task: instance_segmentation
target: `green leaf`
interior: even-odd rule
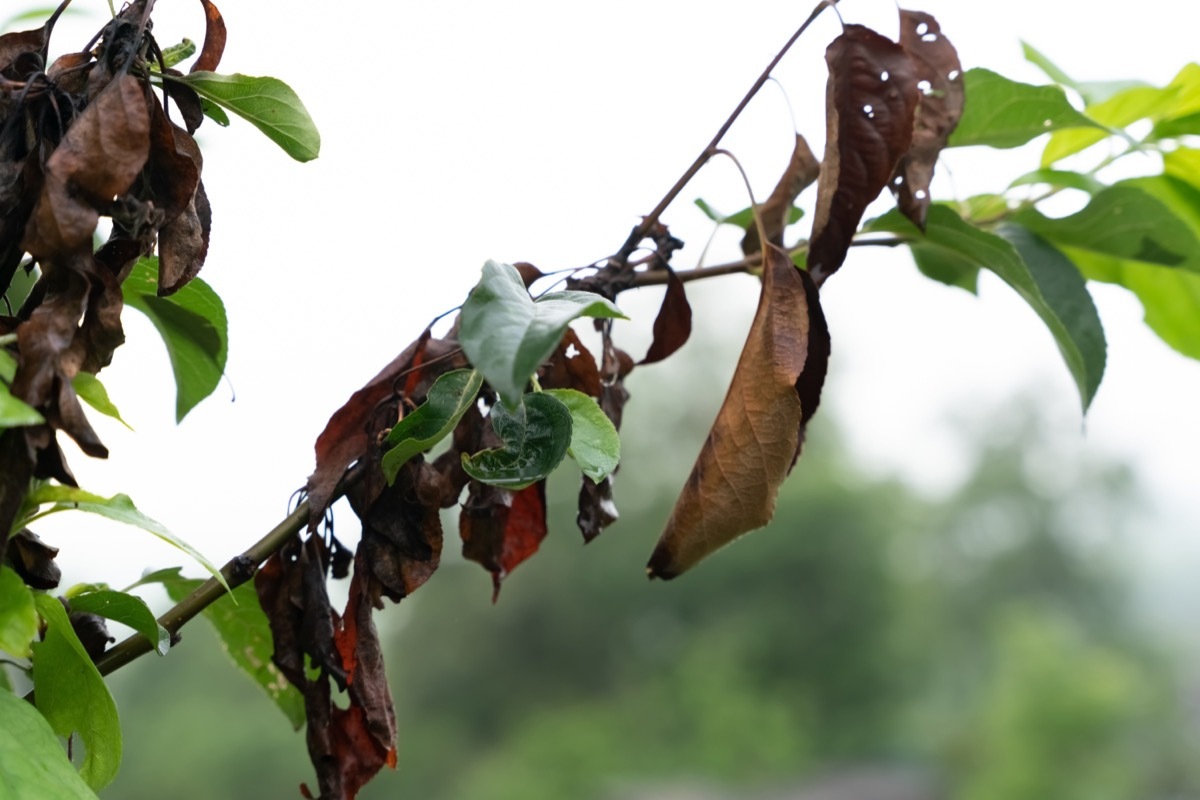
[[[197,50],[197,46],[195,42],[185,37],[179,44],[173,45],[162,49],[163,62],[167,68],[173,67],[195,54]],[[151,63],[152,69],[157,69],[159,64],[155,61]]]
[[[160,655],[164,655],[170,650],[170,634],[156,619],[153,613],[142,599],[128,593],[104,589],[78,594],[70,598],[71,610],[91,613],[125,625],[135,630],[149,641]]]
[[[429,390],[425,403],[401,419],[388,435],[386,444],[392,448],[382,456],[382,470],[390,486],[393,482],[402,465],[414,456],[431,448],[452,432],[463,415],[471,408],[482,385],[483,375],[476,370],[461,369],[445,373],[436,380]]]
[[[239,74],[223,75],[206,71],[197,71],[181,77],[163,76],[187,84],[202,98],[246,119],[282,148],[292,158],[304,162],[317,158],[320,150],[320,134],[303,103],[292,89],[281,80],[271,77],[256,77]]]
[[[50,724],[34,706],[5,689],[0,689],[0,765],[0,796],[10,800],[44,800],[51,797],[57,800],[97,800],[97,796],[74,769]]]
[[[937,245],[918,242],[914,242],[909,246],[916,265],[920,272],[927,277],[947,285],[964,289],[973,294],[977,294],[978,278],[980,267],[977,262],[956,252]]]
[[[1025,185],[1044,185],[1058,189],[1076,189],[1091,194],[1095,194],[1105,188],[1105,184],[1092,176],[1080,172],[1043,168],[1023,174],[1010,183],[1010,188]]]
[[[6,383],[0,381],[0,429],[40,424],[45,421],[40,413],[26,403],[12,395]]]
[[[462,454],[462,465],[467,474],[482,482],[513,490],[522,489],[548,476],[564,458],[572,442],[572,414],[560,400],[546,392],[525,394],[523,403],[513,411],[501,403],[494,404],[490,414],[493,428],[503,443],[503,447],[483,451],[473,455]]]
[[[701,198],[695,198],[693,202],[710,220],[718,223],[722,222],[725,217],[718,212],[706,201]]]
[[[229,116],[220,106],[201,97],[201,108],[204,115],[211,119],[217,124],[222,127],[229,127],[231,123]]]
[[[47,626],[43,640],[33,644],[33,678],[37,708],[59,736],[68,737],[77,733],[86,749],[79,776],[94,790],[100,790],[114,779],[120,766],[122,742],[116,706],[107,687],[71,626],[66,612],[58,599],[40,592],[34,595],[38,611]]]
[[[197,277],[168,298],[157,297],[158,258],[140,258],[122,286],[125,303],[146,315],[162,337],[170,359],[177,387],[176,416],[179,422],[202,400],[212,393],[220,381],[226,362],[228,346],[228,323],[223,303],[211,287]]]
[[[1059,131],[1050,137],[1043,152],[1040,165],[1046,167],[1066,157],[1079,152],[1110,137],[1114,131],[1122,129],[1136,121],[1156,115],[1174,94],[1175,90],[1140,86],[1127,89],[1100,103],[1086,107],[1085,112],[1088,117],[1109,129],[1084,128]]]
[[[615,470],[620,460],[620,441],[618,432],[612,422],[600,407],[596,400],[588,395],[573,389],[554,389],[544,391],[564,404],[571,414],[572,426],[568,453],[577,463],[584,474],[598,484]]]
[[[531,376],[557,346],[571,321],[580,317],[626,318],[616,306],[605,298],[589,292],[565,291],[546,294],[534,302],[530,297],[519,274],[512,266],[489,260],[484,264],[481,280],[471,292],[461,310],[459,340],[466,355],[506,404],[518,403]]]
[[[31,590],[25,584],[21,577],[10,568],[0,565],[0,649],[12,655],[24,658],[30,655],[30,644],[37,634],[38,619]]]
[[[978,68],[966,71],[964,77],[967,102],[962,119],[948,142],[948,146],[987,145],[998,148],[1009,148],[1021,145],[1042,134],[1073,127],[1096,127],[1094,123],[1071,106],[1061,88],[1057,86],[1036,86],[1012,81],[986,69]]]
[[[1039,67],[1054,82],[1077,91],[1087,104],[1093,104],[1103,102],[1118,93],[1134,87],[1147,86],[1144,82],[1126,80],[1112,81],[1078,82],[1069,77],[1043,54],[1023,40],[1022,45],[1026,60]]]
[[[119,411],[112,402],[102,382],[93,373],[79,372],[72,380],[72,384],[78,397],[100,413],[117,420],[129,430],[134,430],[122,418]]]
[[[1190,184],[1195,187],[1200,188],[1200,149],[1180,147],[1173,151],[1163,155],[1164,173],[1169,176]]]
[[[261,687],[287,717],[295,730],[299,730],[306,722],[303,696],[291,685],[271,660],[274,647],[267,618],[260,605],[252,581],[239,586],[206,608],[202,614],[214,627],[226,653],[235,664]],[[158,578],[176,604],[201,585],[202,581],[181,578],[175,568],[173,578],[165,574]]]
[[[173,534],[165,526],[140,512],[126,494],[117,494],[110,498],[105,498],[77,488],[57,485],[44,485],[33,490],[28,496],[27,501],[36,506],[53,503],[52,508],[38,513],[39,517],[66,510],[77,510],[95,514],[143,529],[192,557],[208,571],[224,586],[229,587],[220,572],[212,563],[189,544]]]
[[[1195,233],[1160,200],[1141,188],[1129,184],[1112,186],[1096,194],[1085,208],[1074,215],[1057,219],[1049,218],[1032,208],[1021,211],[1014,217],[1017,222],[1056,244],[1086,249],[1097,253],[1170,266],[1185,266],[1200,270],[1200,242]]]
[[[952,252],[965,261],[990,270],[1012,287],[1033,309],[1048,327],[1079,389],[1083,410],[1088,408],[1102,377],[1106,348],[1103,331],[1091,297],[1081,276],[1065,257],[1017,226],[1002,226],[1004,238],[979,229],[965,222],[948,206],[937,203],[930,208],[924,241],[916,228],[896,210],[868,223],[869,230],[899,233]]]
[[[723,215],[718,212],[709,204],[701,198],[695,198],[694,203],[707,217],[718,224],[727,224],[747,230],[755,224],[753,207],[747,207],[729,215]],[[803,218],[805,211],[798,206],[792,206],[788,212],[787,225],[794,224]]]

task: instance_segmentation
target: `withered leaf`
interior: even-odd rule
[[[645,357],[638,363],[642,365],[659,362],[670,356],[685,344],[689,337],[692,329],[692,310],[687,299],[683,283],[669,266],[663,266],[668,275],[665,295],[653,325],[653,338],[652,343]]]
[[[921,95],[914,123],[912,146],[897,164],[891,185],[900,211],[922,230],[931,201],[930,186],[937,159],[962,115],[965,99],[961,64],[954,46],[941,32],[939,24],[932,15],[918,11],[900,10],[901,31],[900,43],[912,58]]]
[[[493,602],[498,598],[501,582],[517,566],[536,552],[547,533],[544,479],[516,492],[474,481],[469,484],[468,496],[460,515],[460,534],[463,544],[463,556],[482,565],[493,575]]]
[[[832,42],[825,53],[830,75],[827,84],[827,141],[818,187],[818,197],[807,262],[810,274],[818,285],[841,266],[865,208],[881,193],[899,160],[911,147],[914,115],[920,95],[915,69],[906,51],[899,45],[862,25],[846,25],[844,33]]]
[[[215,72],[220,62],[226,43],[227,34],[225,24],[219,11],[210,0],[200,0],[204,8],[206,19],[206,30],[205,37],[201,51],[196,61],[189,70],[190,72],[203,71]]]
[[[576,521],[586,543],[596,538],[604,528],[617,521],[619,513],[613,497],[614,473],[598,484],[586,476],[582,476]],[[600,407],[619,430],[621,424],[624,406],[630,395],[624,387],[623,378],[627,371],[603,386],[599,400]],[[623,352],[613,349],[606,336],[606,351],[612,349],[616,355]]]
[[[38,536],[28,529],[21,529],[9,539],[5,550],[0,551],[5,554],[5,562],[10,565],[29,587],[40,590],[56,589],[61,579],[61,571],[54,560],[60,550],[44,543]]]
[[[598,366],[594,357],[580,339],[573,329],[568,327],[558,347],[549,360],[539,371],[539,379],[543,388],[551,389],[566,388],[575,389],[593,397],[599,397],[602,385]]]
[[[801,134],[797,133],[792,154],[788,165],[767,200],[759,206],[758,212],[762,219],[764,232],[769,243],[783,247],[782,235],[787,225],[789,213],[801,192],[818,179],[820,172],[820,163]],[[759,253],[762,249],[757,225],[749,225],[742,242],[743,255],[749,256]]]
[[[793,465],[802,442],[802,424],[813,411],[804,404],[816,405],[813,391],[822,384],[829,337],[818,309],[816,290],[807,274],[797,270],[787,256],[774,247],[768,249],[763,284],[757,311],[724,402],[649,563],[650,576],[673,579],[712,552],[748,531],[764,526],[773,515],[777,491]]]

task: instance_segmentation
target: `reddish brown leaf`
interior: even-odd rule
[[[535,266],[527,262],[516,262],[513,266],[517,271],[527,289],[535,282],[545,275]]]
[[[847,25],[844,32],[827,48],[826,59],[830,73],[827,85],[827,134],[825,155],[819,180],[817,204],[807,262],[809,271],[818,285],[841,266],[865,208],[881,193],[901,156],[907,152],[912,144],[914,114],[920,97],[915,69],[906,51],[896,43],[861,25]]]
[[[570,388],[598,398],[601,391],[601,378],[595,358],[578,337],[575,331],[568,327],[557,349],[548,362],[539,372],[539,380],[542,386],[549,389]]]
[[[797,132],[792,155],[788,165],[767,200],[759,206],[758,212],[762,219],[767,242],[783,248],[782,236],[791,210],[800,193],[819,178],[820,162],[812,152],[804,137]],[[757,224],[748,228],[742,242],[743,255],[749,256],[759,253],[762,249]]]
[[[932,15],[916,11],[900,10],[901,30],[900,42],[912,58],[921,95],[915,119],[912,146],[897,164],[891,185],[899,210],[924,231],[926,214],[931,203],[930,186],[938,157],[962,115],[965,101],[962,67],[955,48],[941,32],[939,24]]]
[[[664,298],[654,322],[652,343],[645,357],[638,363],[641,365],[655,363],[667,358],[684,345],[690,336],[692,328],[692,311],[682,282],[670,267],[666,266],[668,277]]]
[[[801,444],[802,423],[812,412],[796,388],[811,368],[813,375],[802,383],[806,389],[822,382],[829,337],[816,303],[817,297],[808,275],[796,269],[788,257],[774,247],[768,249],[762,290],[757,311],[723,405],[648,565],[652,577],[671,578],[679,575],[712,552],[748,531],[764,526],[772,518],[777,491],[793,465]]]
[[[204,117],[203,108],[199,95],[192,88],[181,81],[166,80],[161,87],[166,95],[175,103],[183,119],[188,134],[194,134],[203,121]],[[183,73],[174,69],[167,69],[165,73],[178,77],[182,77]]]
[[[40,590],[50,590],[58,587],[61,577],[61,570],[54,561],[60,550],[44,543],[38,536],[28,529],[21,529],[9,539],[6,549],[0,551],[5,554],[5,561],[22,579],[29,587]]]
[[[468,496],[460,515],[460,533],[463,543],[463,557],[479,563],[491,572],[493,577],[493,602],[497,599],[502,581],[517,566],[536,552],[547,533],[545,498],[545,480],[515,492],[473,481],[469,485]]]
[[[206,19],[206,32],[204,42],[200,53],[190,72],[203,71],[215,71],[219,65],[226,43],[226,27],[220,13],[214,4],[209,0],[200,0],[204,8]]]

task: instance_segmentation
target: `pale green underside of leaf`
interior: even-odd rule
[[[612,422],[600,407],[596,400],[588,395],[573,389],[554,389],[544,392],[553,396],[565,405],[571,414],[572,420],[571,442],[568,453],[576,462],[584,474],[598,484],[616,469],[620,459],[620,441],[618,432]]]
[[[176,79],[187,84],[201,97],[247,120],[283,149],[292,158],[304,162],[317,158],[320,151],[320,134],[302,101],[286,83],[273,77],[256,77],[239,74],[225,75],[204,71],[197,71]]]
[[[414,456],[431,448],[452,432],[464,414],[471,408],[482,385],[483,377],[478,370],[456,370],[440,376],[430,388],[425,403],[401,419],[388,435],[386,442],[391,448],[382,456],[382,470],[390,486],[403,464]]]
[[[512,266],[490,260],[483,266],[482,277],[465,302],[461,313],[459,339],[463,350],[474,367],[479,370],[505,403],[511,405],[520,401],[531,376],[557,346],[571,321],[581,317],[625,318],[621,311],[607,299],[591,293],[575,291],[557,292],[545,295],[534,302],[529,295],[518,272]]]
[[[97,800],[97,797],[74,769],[50,724],[35,707],[6,689],[0,688],[0,790],[0,796],[8,800]]]
[[[18,574],[8,567],[0,565],[0,650],[21,658],[28,657],[31,643],[37,632],[38,619],[31,591]]]
[[[1016,82],[985,69],[977,68],[966,71],[964,77],[967,100],[962,118],[948,142],[948,147],[986,145],[998,148],[1009,148],[1021,145],[1040,135],[1071,127],[1097,127],[1094,123],[1071,106],[1061,88],[1057,86],[1037,86]]]
[[[147,639],[159,655],[164,655],[170,650],[170,636],[168,631],[159,624],[153,613],[142,599],[128,593],[105,589],[76,594],[70,598],[71,610],[91,613],[120,623],[133,629]]]
[[[176,416],[179,422],[201,401],[212,393],[220,382],[226,362],[228,347],[228,324],[224,305],[211,287],[197,277],[168,298],[157,297],[158,258],[150,257],[139,260],[122,286],[125,303],[146,315],[159,333],[167,349],[177,387]]]
[[[224,578],[216,567],[192,546],[175,535],[163,525],[139,511],[127,495],[118,494],[108,499],[74,487],[51,485],[44,485],[31,492],[27,500],[34,505],[53,504],[52,509],[39,513],[43,514],[71,510],[84,511],[137,527],[150,533],[192,557],[222,584],[228,588]]]
[[[80,399],[97,411],[118,421],[128,429],[133,430],[121,416],[119,411],[111,400],[103,383],[93,373],[79,372],[72,380],[72,385]]]
[[[122,742],[116,706],[105,683],[70,625],[66,611],[58,599],[39,592],[34,595],[38,611],[47,624],[44,640],[33,645],[33,676],[37,707],[56,734],[65,737],[78,734],[84,745],[85,753],[79,774],[90,788],[97,791],[110,783],[116,776],[121,762]]]

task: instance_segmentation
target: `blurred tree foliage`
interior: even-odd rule
[[[761,788],[795,784],[845,764],[914,766],[945,796],[973,800],[1188,797],[1200,788],[1188,755],[1190,742],[1172,665],[1131,621],[1114,542],[1137,499],[1128,473],[1111,465],[1083,467],[1064,460],[1035,421],[1011,409],[978,450],[976,465],[959,489],[936,501],[893,481],[868,479],[840,457],[835,432],[823,429],[781,498],[778,524],[667,587],[631,570],[658,529],[671,493],[659,494],[650,476],[622,475],[624,523],[582,551],[574,537],[558,534],[507,583],[496,606],[490,604],[490,581],[475,565],[456,561],[401,609],[388,656],[403,735],[399,772],[383,774],[362,796],[520,800],[626,797],[636,786],[702,782],[741,798]],[[185,657],[136,667],[114,679],[128,733],[126,767],[106,796],[117,798],[291,796],[303,754],[254,688],[200,643]],[[551,530],[570,531],[573,486],[559,485]],[[680,440],[658,417],[657,437],[629,436],[630,445]],[[175,691],[181,682],[211,686],[207,693]],[[189,720],[187,742],[175,739],[180,718]]]

